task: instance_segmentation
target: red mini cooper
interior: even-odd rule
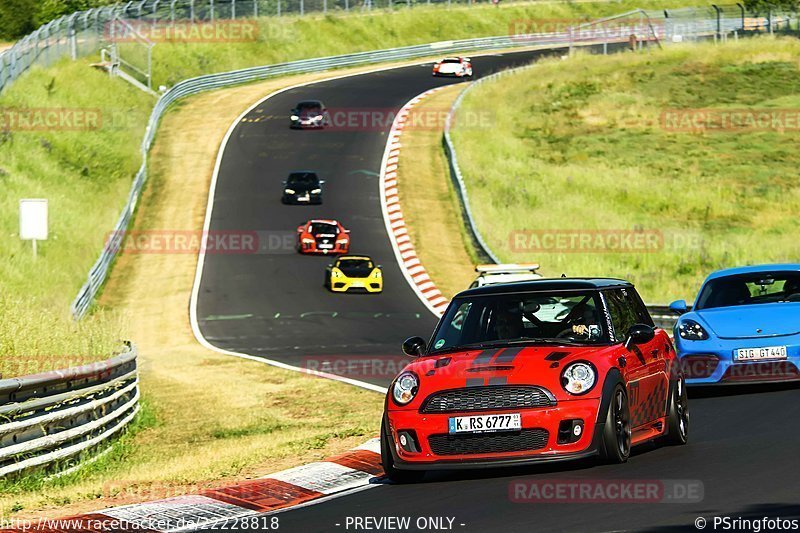
[[[417,358],[402,371],[389,387],[381,433],[382,463],[387,476],[398,483],[419,480],[426,470],[517,465],[538,462],[575,459],[598,455],[607,462],[620,463],[627,460],[632,446],[659,438],[674,445],[687,443],[689,420],[686,388],[671,340],[663,330],[656,328],[633,284],[617,279],[561,278],[482,286],[459,293],[450,303],[428,344],[420,337],[409,338],[402,347],[407,355]]]
[[[310,220],[297,228],[297,249],[302,254],[347,254],[349,251],[350,243],[349,230],[345,229],[340,223],[334,220]]]

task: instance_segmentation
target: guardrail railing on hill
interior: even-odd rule
[[[602,46],[604,51],[621,42],[659,42],[671,36],[654,31],[653,13],[636,10],[606,20],[616,19],[612,32],[605,28],[599,31],[577,33],[573,27],[557,32],[520,34],[448,41],[398,48],[289,62],[196,77],[179,82],[160,96],[150,116],[141,148],[142,164],[133,182],[127,203],[101,253],[71,306],[71,311],[76,320],[84,316],[104,282],[120,247],[147,177],[147,158],[159,121],[169,106],[179,99],[202,92],[282,75],[324,71],[336,68],[412,59],[461,52],[543,46],[571,48],[575,46]],[[657,16],[668,18],[665,12],[657,12]],[[707,12],[703,9],[701,17],[708,17]],[[700,25],[703,31],[708,31],[705,25]],[[691,31],[684,25],[681,30]]]
[[[86,313],[105,280],[122,243],[147,177],[147,163],[148,153],[161,118],[170,105],[182,98],[202,92],[282,75],[317,72],[343,67],[422,58],[439,54],[447,54],[456,52],[506,49],[520,47],[547,46],[568,47],[570,38],[568,32],[555,32],[544,34],[526,35],[524,39],[519,36],[505,36],[448,41],[407,47],[290,62],[197,77],[179,82],[160,96],[150,116],[141,148],[142,164],[133,182],[128,200],[98,259],[89,272],[87,280],[71,305],[71,312],[76,319],[80,319]],[[582,47],[591,44],[587,41],[581,43]]]
[[[644,17],[640,26],[648,28],[659,44],[698,39],[726,40],[729,35],[739,36],[748,32],[774,32],[780,29],[791,29],[792,24],[798,25],[798,14],[768,12],[766,16],[748,12],[738,3],[735,9],[731,6],[711,6],[705,9],[691,8],[675,10],[665,10],[660,14],[656,12],[635,11],[580,25],[570,30],[572,34],[570,43],[582,42],[583,36],[605,32],[601,25],[611,23],[620,18],[629,18],[638,14]],[[462,210],[462,217],[475,249],[482,261],[497,263],[502,262],[484,239],[472,214],[467,188],[458,162],[458,158],[451,136],[453,119],[465,96],[476,87],[496,79],[534,66],[527,66],[496,73],[475,81],[460,93],[452,105],[446,118],[442,141],[451,176]],[[648,309],[657,325],[672,332],[678,317],[664,304],[649,304]],[[648,40],[638,37],[631,42],[631,46],[639,46]],[[603,43],[603,53],[609,53],[608,43]],[[587,29],[600,24],[600,29],[595,31]]]
[[[36,467],[58,464],[73,460],[102,444],[125,428],[139,410],[139,395],[136,348],[127,344],[122,353],[106,361],[83,366],[23,377],[0,380],[0,477]]]

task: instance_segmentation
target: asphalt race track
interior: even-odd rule
[[[317,83],[278,94],[259,105],[237,125],[223,155],[214,199],[210,230],[294,236],[295,227],[310,218],[336,218],[352,231],[352,252],[369,254],[384,268],[385,292],[381,295],[344,295],[328,293],[322,286],[327,257],[300,257],[292,248],[274,244],[255,254],[207,254],[198,296],[198,324],[207,341],[218,347],[305,367],[311,361],[357,358],[398,358],[400,342],[409,335],[429,335],[436,320],[404,280],[388,240],[380,209],[378,175],[389,126],[368,131],[293,131],[288,128],[288,112],[299,99],[321,99],[329,108],[396,109],[428,88],[460,81],[431,78],[429,65],[414,66]],[[388,531],[389,527],[356,528],[354,518],[410,517],[413,532],[420,517],[443,518],[444,528],[425,527],[424,531],[555,531],[680,530],[697,531],[695,519],[706,518],[706,531],[723,531],[712,526],[714,515],[755,519],[800,517],[800,394],[794,385],[691,389],[691,444],[683,447],[661,447],[649,444],[635,450],[627,465],[605,466],[589,460],[527,468],[432,474],[421,484],[398,486],[383,482],[368,489],[279,514],[281,531]],[[665,488],[646,503],[519,503],[510,501],[510,483],[521,480],[541,482],[570,479],[600,482],[654,480]],[[326,180],[323,206],[285,206],[280,203],[282,181],[291,170],[316,170]],[[534,60],[542,52],[524,52],[473,58],[477,76]],[[388,375],[351,375],[347,376],[386,386]]]
[[[312,84],[277,94],[254,109],[235,127],[222,157],[213,204],[210,234],[255,233],[262,248],[256,253],[207,253],[198,294],[197,321],[204,338],[219,348],[261,356],[303,368],[320,369],[385,386],[403,364],[399,345],[410,335],[430,336],[437,320],[421,302],[402,276],[389,241],[381,212],[378,175],[391,121],[365,129],[342,127],[319,131],[289,129],[289,111],[302,99],[321,99],[329,109],[391,117],[410,99],[431,87],[462,82],[456,79],[432,77],[430,63]],[[312,218],[336,218],[351,231],[351,253],[367,254],[383,267],[384,290],[382,294],[332,294],[323,288],[325,268],[332,260],[325,256],[300,256],[293,248],[296,226]],[[292,170],[315,170],[324,181],[322,206],[283,205],[280,201],[284,180]],[[547,52],[525,52],[472,58],[476,76],[528,63]],[[366,371],[354,370],[352,364],[387,357],[387,366],[371,365]]]

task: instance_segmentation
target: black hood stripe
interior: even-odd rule
[[[499,354],[495,360],[496,363],[511,363],[524,348],[525,347],[515,347],[513,348],[508,348],[504,350]]]

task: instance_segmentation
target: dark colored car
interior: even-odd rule
[[[313,204],[318,205],[322,203],[322,185],[325,180],[320,180],[316,173],[309,171],[299,171],[297,172],[292,172],[284,183],[284,189],[282,197],[282,202],[286,204]]]
[[[684,445],[688,439],[689,419],[686,389],[672,342],[665,331],[656,327],[632,283],[615,279],[564,278],[489,285],[464,291],[452,300],[428,343],[418,336],[405,341],[403,352],[415,358],[389,386],[381,433],[381,453],[385,474],[395,481],[415,481],[427,470],[521,465],[531,463],[577,459],[598,455],[606,462],[619,463],[627,461],[632,446],[655,440]],[[551,301],[557,300],[563,308],[554,315]]]
[[[295,108],[291,110],[290,119],[290,127],[296,129],[316,129],[325,127],[328,123],[328,113],[323,103],[316,100],[300,101]]]

